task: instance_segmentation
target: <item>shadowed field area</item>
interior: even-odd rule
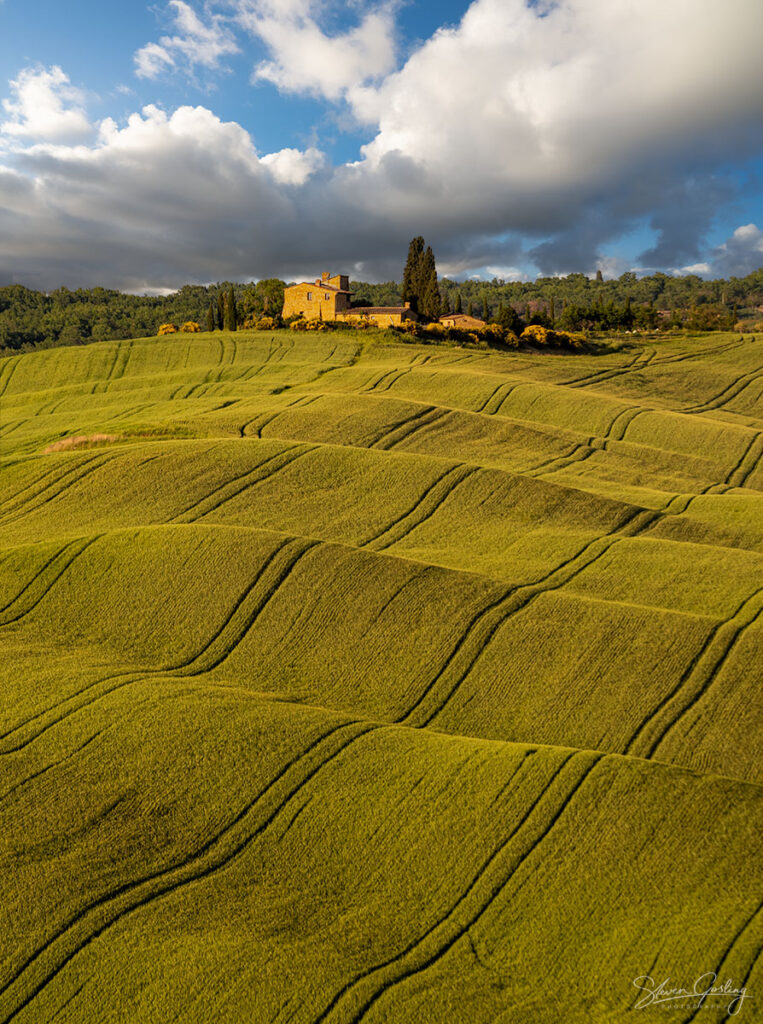
[[[733,334],[616,344],[600,356],[493,352],[368,340],[356,334],[299,335],[222,332],[54,349],[0,359],[0,1023],[182,1022],[480,1024],[726,1020],[732,996],[637,1010],[639,975],[690,987],[708,971],[748,989],[737,1019],[753,1019],[762,995],[760,877],[754,855],[761,825],[760,676],[763,611],[763,341]]]

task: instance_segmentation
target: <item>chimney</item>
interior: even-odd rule
[[[315,280],[315,284],[318,286],[322,285],[320,284],[322,283],[320,278],[316,279]]]
[[[322,282],[326,282],[329,280],[330,276],[330,272],[322,272],[322,279],[321,277]]]
[[[411,308],[411,302],[409,301],[405,301],[403,304],[404,308],[409,309]]]

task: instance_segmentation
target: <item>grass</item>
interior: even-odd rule
[[[242,332],[96,344],[0,359],[0,680],[0,1022],[11,1022],[367,1022],[612,1022],[628,1019],[639,974],[689,985],[707,969],[755,993],[761,985],[759,875],[750,852],[760,821],[758,674],[763,627],[763,427],[760,342],[733,335],[617,343],[600,356],[466,351],[337,333],[313,337]],[[715,997],[700,1013],[710,1022],[725,1020],[728,1004]],[[690,1024],[697,1007],[682,1001],[669,1017]]]

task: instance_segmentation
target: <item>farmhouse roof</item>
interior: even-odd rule
[[[293,285],[288,287],[309,287],[321,290],[345,294],[352,294],[351,290],[341,289],[327,283],[313,280],[312,282],[300,282],[299,285]]]

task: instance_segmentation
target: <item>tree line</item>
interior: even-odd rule
[[[399,305],[408,300],[422,315],[433,319],[445,312],[466,312],[520,333],[522,326],[535,323],[567,330],[612,330],[679,325],[693,330],[728,329],[741,317],[762,318],[758,307],[763,307],[763,268],[743,278],[707,281],[693,275],[678,277],[660,274],[639,278],[631,272],[610,280],[578,274],[526,282],[455,280],[437,277],[434,253],[419,235],[411,242],[402,282],[381,283],[351,282],[353,305]],[[17,284],[0,288],[0,350],[16,350],[156,335],[162,323],[198,322],[202,330],[231,329],[253,323],[261,316],[279,316],[282,306],[285,281],[273,278],[249,283],[222,282],[208,286],[188,285],[167,296],[141,296],[100,288],[39,292]]]

